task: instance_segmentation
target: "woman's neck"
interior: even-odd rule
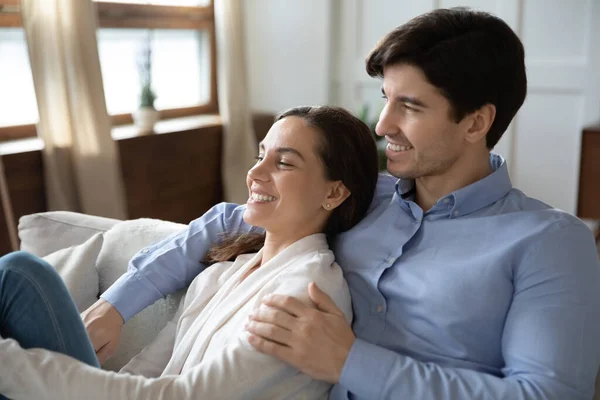
[[[262,250],[262,255],[261,264],[264,264],[270,260],[286,248],[297,241],[316,232],[300,235],[284,235],[267,231],[265,238],[265,243]]]

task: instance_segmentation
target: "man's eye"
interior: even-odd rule
[[[411,107],[406,104],[404,104],[403,107],[407,110],[413,112],[418,112],[419,110],[415,108]]]
[[[293,166],[292,165],[284,162],[282,161],[280,161],[278,164],[282,166],[289,167]]]
[[[257,162],[257,163],[263,160],[263,156],[259,155],[255,157],[255,158]]]

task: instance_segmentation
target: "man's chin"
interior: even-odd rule
[[[387,172],[391,175],[399,179],[408,180],[413,180],[417,178],[419,176],[414,171],[410,171],[405,169],[396,168],[388,162],[387,168]]]

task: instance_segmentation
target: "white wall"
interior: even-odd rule
[[[256,110],[278,112],[291,107],[310,104],[321,104],[329,102],[331,28],[331,0],[244,0],[246,18],[245,22],[247,57],[250,87],[250,99],[252,108]]]
[[[364,60],[369,51],[383,35],[398,25],[417,15],[435,8],[463,5],[491,12],[504,19],[517,33],[524,42],[529,83],[527,101],[495,150],[508,159],[513,184],[529,195],[572,213],[576,210],[581,127],[600,120],[600,23],[600,0],[370,0],[246,0],[248,43],[252,104],[254,108],[275,111],[301,104],[335,103],[356,111],[364,103],[372,104],[371,110],[379,110],[382,106],[379,81],[369,77],[364,70]]]

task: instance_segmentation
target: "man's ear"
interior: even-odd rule
[[[474,144],[485,138],[495,119],[496,111],[495,105],[487,103],[483,106],[469,115],[470,125],[468,128],[465,138],[469,143]]]
[[[326,198],[322,206],[325,210],[333,210],[345,201],[349,197],[351,193],[345,185],[340,181],[336,181],[332,183]]]

